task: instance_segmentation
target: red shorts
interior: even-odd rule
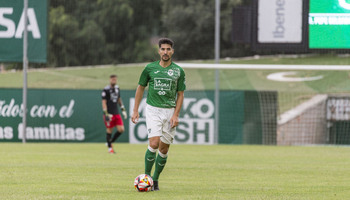
[[[107,122],[105,118],[105,115],[103,115],[103,117],[106,128],[112,128],[116,126],[123,126],[123,121],[120,114],[115,114],[117,115],[113,115],[111,119],[109,119],[111,120]]]

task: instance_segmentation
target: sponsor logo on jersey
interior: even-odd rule
[[[162,90],[158,92],[158,95],[162,96],[166,94],[166,92]]]
[[[110,95],[110,100],[114,102],[115,103],[116,103],[119,97],[117,90],[116,92],[111,92]]]
[[[161,71],[157,70],[159,71],[154,72],[154,74],[157,74]]]
[[[170,90],[171,88],[172,79],[164,78],[155,78],[154,81],[154,89],[157,90]]]

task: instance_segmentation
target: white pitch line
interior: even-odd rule
[[[331,71],[335,70],[336,71],[345,71],[350,70],[350,65],[276,65],[270,64],[272,65],[258,64],[208,64],[188,63],[176,63],[180,66],[184,68],[193,69],[237,69],[258,70],[314,70]]]

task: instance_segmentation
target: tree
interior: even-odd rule
[[[61,0],[52,0],[50,10],[49,29],[49,61],[50,65],[55,66],[88,65],[133,62],[143,62],[154,58],[154,52],[150,42],[150,38],[158,34],[160,28],[161,4],[161,0],[81,0],[77,1]]]
[[[97,14],[97,20],[104,32],[106,36],[107,47],[109,52],[113,57],[114,63],[127,62],[143,62],[153,57],[153,53],[148,53],[150,48],[151,50],[150,37],[157,34],[159,28],[161,11],[160,1],[152,0],[99,0],[98,2],[99,10]]]
[[[63,6],[59,6],[50,10],[49,21],[50,25],[49,26],[49,62],[51,66],[62,66],[79,65],[80,63],[78,58],[75,53],[76,41],[78,37],[79,27],[77,20],[73,17],[65,13],[65,10]],[[68,32],[69,34],[65,34]]]
[[[162,21],[164,29],[162,34],[171,38],[175,41],[176,56],[181,59],[212,59],[214,56],[214,44],[215,0],[204,0],[200,1],[192,0],[170,1],[163,0],[163,8]],[[232,56],[239,54],[242,55],[248,54],[246,50],[240,46],[233,45],[231,41],[231,20],[232,8],[237,5],[243,3],[239,0],[221,0],[221,28],[220,43],[221,57]]]
[[[214,0],[204,0],[200,1],[192,0],[182,0],[181,2],[169,1],[163,1],[163,12],[162,19],[164,30],[163,35],[172,38],[175,43],[176,57],[183,59],[205,59],[212,58],[214,54],[213,44],[214,45]]]

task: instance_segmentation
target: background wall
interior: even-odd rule
[[[276,117],[270,117],[266,119],[269,123],[262,124],[262,116],[269,116],[262,113],[261,107],[265,106],[260,103],[259,94],[264,92],[248,91],[220,91],[220,135],[214,135],[214,91],[186,91],[185,99],[180,116],[180,121],[174,143],[191,144],[215,144],[216,142],[228,144],[263,144],[263,137],[271,138],[266,143],[275,144],[276,124]],[[27,137],[28,141],[59,142],[105,142],[105,129],[102,118],[100,90],[70,90],[48,89],[30,89],[28,93],[28,118]],[[21,89],[0,89],[0,141],[20,142],[22,137],[21,128],[21,117],[23,113],[21,106]],[[129,118],[133,108],[135,90],[122,90],[121,94],[124,103],[129,112],[128,120],[124,120],[125,132],[120,138],[118,142],[143,143],[147,142],[147,132],[145,124],[145,113],[146,99],[144,98],[140,106],[140,119],[137,125],[132,124]],[[268,103],[273,106],[271,114],[277,117],[277,101]],[[261,131],[266,124],[270,124],[270,129],[265,128],[265,132]],[[277,97],[277,93],[271,94]]]

